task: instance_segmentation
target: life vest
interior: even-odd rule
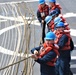
[[[56,37],[57,37],[55,41],[55,42],[57,45],[60,39],[64,34],[68,37],[68,41],[65,45],[61,50],[70,50],[70,41],[71,37],[70,36],[70,32],[68,30],[64,30],[64,32],[56,32]]]
[[[65,30],[70,30],[69,25],[66,21],[64,24],[65,26]]]
[[[59,17],[63,20],[61,21],[64,22],[65,28],[65,30],[70,30],[69,25],[66,21],[66,20],[61,13],[60,15],[59,13]]]
[[[52,7],[50,11],[55,10],[57,7],[60,11],[61,14],[61,8],[59,4],[55,4],[54,7]]]
[[[43,21],[48,14],[49,16],[49,7],[46,3],[45,5],[42,9],[41,5],[38,6],[38,9],[40,13],[44,13],[46,15],[42,17]]]
[[[60,15],[59,13],[59,17],[63,20],[61,21],[66,22],[66,20],[61,13]]]
[[[49,29],[53,32],[54,32],[55,24],[54,26],[54,21],[52,20],[48,26]]]
[[[41,58],[46,55],[46,54],[52,50],[54,50],[54,51],[58,56],[59,54],[58,49],[59,48],[54,46],[54,45],[47,46],[45,42],[43,45],[43,49],[45,50],[41,50],[40,53],[39,58]],[[47,62],[47,65],[52,66],[54,66],[57,58],[52,59],[50,62]]]
[[[63,22],[65,26],[65,30],[70,30],[69,25],[67,22],[62,20],[62,22]]]

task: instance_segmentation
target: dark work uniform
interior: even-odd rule
[[[55,66],[51,66],[47,65],[47,62],[51,61],[52,59],[56,58],[57,54],[52,50],[50,52],[45,55],[41,58],[37,58],[39,59],[35,61],[38,62],[40,65],[40,69],[41,75],[56,75],[55,68]],[[38,50],[39,51],[41,47],[35,47],[37,48],[33,48],[31,51],[33,54],[34,50]]]
[[[43,24],[42,21],[43,20],[45,20],[45,17],[48,15],[49,15],[49,7],[46,3],[43,9],[42,9],[38,7],[37,14],[37,18],[38,20],[41,24],[42,30],[42,42],[44,43],[45,31],[46,24],[45,21],[44,22]],[[45,15],[43,18],[41,15],[41,13],[44,13]],[[40,12],[41,11],[43,12]]]
[[[57,60],[56,65],[56,71],[57,75],[69,75],[70,71],[71,73],[70,66],[71,57],[70,52],[72,50],[61,50],[65,45],[68,41],[68,37],[65,35],[63,35],[60,39],[58,43],[59,48],[60,47],[59,51],[60,55]]]

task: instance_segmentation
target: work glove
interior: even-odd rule
[[[43,11],[41,14],[41,17],[44,17],[45,15],[45,13]]]
[[[33,53],[31,57],[35,60],[39,59],[38,58],[38,56],[34,54]]]
[[[34,54],[37,55],[39,55],[39,52],[36,50],[34,50]]]
[[[42,20],[42,24],[44,24],[44,20]]]

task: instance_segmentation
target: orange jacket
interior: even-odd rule
[[[61,13],[60,15],[59,13],[59,17],[63,20],[61,21],[66,22],[66,20]]]
[[[57,44],[62,36],[63,35],[65,34],[68,38],[68,41],[65,45],[61,50],[70,50],[70,42],[71,36],[70,38],[70,33],[67,29],[67,31],[61,32],[56,32],[56,35],[57,39],[55,41],[56,45]]]
[[[66,21],[64,24],[65,26],[65,30],[70,30],[69,25]]]
[[[65,30],[69,30],[70,28],[69,29],[69,24],[67,23],[65,18],[64,18],[62,14],[59,14],[59,16],[62,20],[63,23],[64,21],[65,29]]]
[[[54,50],[54,52],[58,55],[59,55],[58,50],[58,48],[53,45],[47,46],[45,42],[43,45],[43,49],[45,50],[41,50],[40,53],[39,58],[41,58],[45,55],[52,50]],[[56,61],[56,58],[55,58],[46,64],[50,65],[48,66],[54,66]]]
[[[55,6],[51,8],[51,10],[49,11],[55,10],[57,8],[61,10],[61,8],[59,4],[55,4]]]
[[[41,5],[38,6],[38,9],[40,13],[44,13],[45,15],[46,16],[42,17],[43,21],[48,14],[49,16],[49,7],[46,3],[45,5],[42,9]]]
[[[48,27],[53,33],[54,29],[55,25],[54,26],[54,21],[53,20],[49,23]]]

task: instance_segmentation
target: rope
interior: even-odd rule
[[[28,57],[23,59],[12,64],[10,64],[2,68],[0,68],[0,71],[9,67],[19,63],[31,57],[31,56]]]
[[[18,68],[19,68],[19,64],[20,64],[20,62],[25,61],[24,63],[24,70],[23,70],[24,72],[23,75],[30,75],[30,74],[35,63],[32,65],[32,63],[31,62],[29,62],[30,59],[29,60],[25,61],[26,59],[30,58],[31,56],[28,55],[29,54],[29,51],[28,51],[29,50],[29,45],[30,45],[30,37],[32,37],[30,36],[31,35],[31,32],[30,32],[30,25],[35,18],[35,15],[34,15],[33,10],[28,8],[28,7],[26,7],[27,8],[27,10],[29,9],[29,15],[31,14],[32,15],[32,19],[28,20],[24,18],[24,16],[22,15],[19,4],[13,4],[13,6],[10,5],[8,5],[11,8],[12,7],[13,9],[12,9],[12,12],[14,16],[14,19],[16,15],[19,16],[20,15],[22,18],[24,22],[24,36],[23,37],[21,48],[19,48],[20,47],[21,38],[20,35],[21,35],[21,30],[20,30],[20,27],[17,28],[18,31],[18,36],[19,36],[18,39],[19,40],[19,43],[17,44],[17,48],[13,50],[16,50],[18,53],[19,49],[20,49],[20,51],[22,50],[23,47],[22,47],[25,44],[25,46],[26,48],[24,48],[25,50],[24,50],[25,52],[24,53],[26,53],[28,56],[27,58],[24,58],[25,59],[19,60],[17,59],[17,57],[15,56],[16,54],[14,54],[14,56],[11,57],[10,62],[9,61],[7,61],[9,63],[7,66],[4,67],[2,66],[2,68],[0,68],[0,72],[1,70],[5,69],[4,72],[2,74],[5,75],[5,74],[8,74],[8,75],[14,75],[15,73],[14,72],[16,72],[16,75],[18,75]],[[35,26],[33,31],[34,31],[34,46],[35,46]],[[27,13],[25,17],[27,16]],[[15,21],[15,23],[18,23]],[[17,62],[16,62],[16,59],[17,59]],[[16,69],[16,66],[17,66],[17,69]],[[15,13],[17,14],[15,15]],[[30,23],[28,21],[30,21]],[[15,42],[15,44],[17,43]],[[29,64],[31,65],[29,66]],[[14,13],[15,10],[15,13]],[[14,65],[17,64],[17,65]],[[16,9],[18,9],[16,10]],[[15,48],[15,46],[14,47]],[[6,69],[6,68],[8,68]],[[6,6],[6,5],[5,5]],[[14,7],[14,8],[13,8]],[[11,23],[12,24],[12,23]],[[8,24],[7,24],[8,25]],[[20,37],[20,38],[19,37]],[[12,45],[11,45],[12,46]],[[3,59],[4,60],[4,59]],[[3,62],[2,62],[3,63]],[[14,68],[15,68],[15,69]],[[16,69],[16,70],[15,69]]]

